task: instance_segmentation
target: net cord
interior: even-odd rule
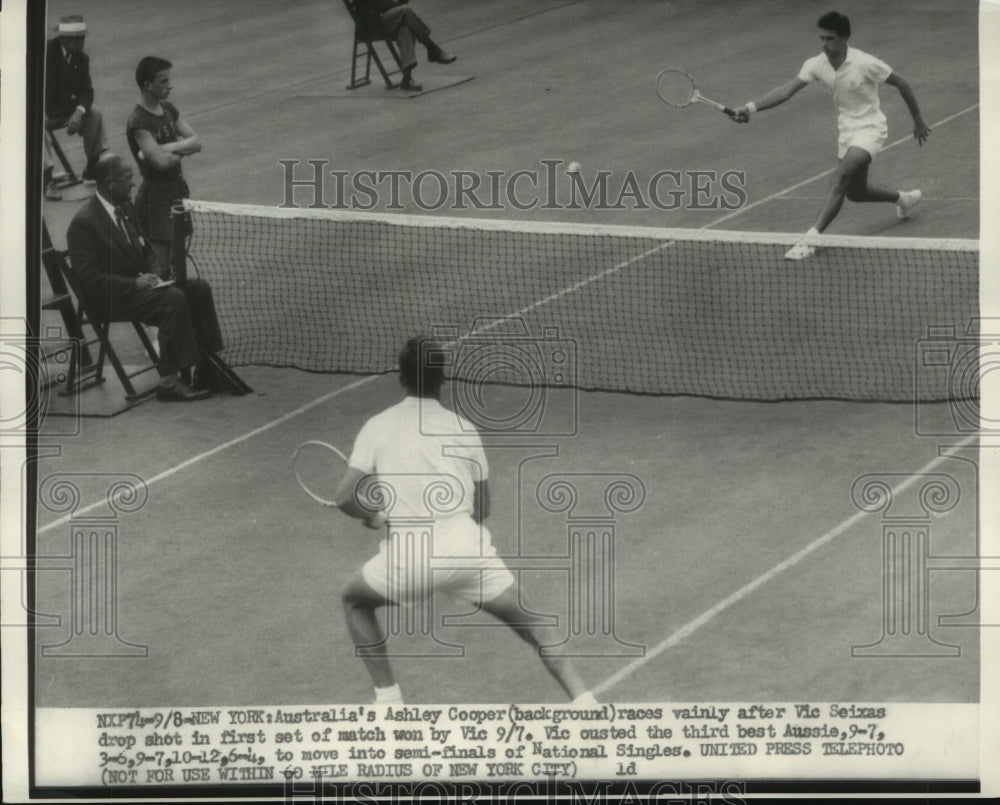
[[[643,227],[616,225],[584,224],[564,222],[507,220],[369,212],[342,209],[286,208],[185,199],[184,208],[192,212],[283,220],[311,220],[352,223],[371,222],[403,227],[448,228],[484,231],[547,235],[573,235],[597,237],[626,237],[669,241],[789,246],[802,242],[829,248],[979,252],[979,239],[832,235],[820,234],[805,239],[801,233],[781,233],[729,230]]]

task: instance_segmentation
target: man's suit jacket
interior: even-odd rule
[[[58,121],[63,121],[71,115],[78,105],[89,111],[94,99],[94,92],[91,80],[88,54],[84,52],[70,54],[69,63],[65,59],[59,38],[48,40],[46,55],[45,90],[45,115]]]
[[[75,214],[67,231],[67,242],[70,254],[71,268],[79,279],[82,291],[97,315],[103,318],[115,318],[130,305],[136,293],[135,279],[142,273],[161,273],[149,244],[137,237],[135,245],[111,217],[95,194]],[[131,217],[134,223],[134,212]]]
[[[381,16],[384,12],[404,3],[399,0],[355,0],[356,22],[358,29],[366,36],[377,37],[386,35]]]

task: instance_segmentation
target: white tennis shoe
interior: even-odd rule
[[[900,191],[899,198],[896,205],[896,209],[897,217],[902,220],[908,218],[911,211],[922,200],[922,192],[918,189],[911,191]]]

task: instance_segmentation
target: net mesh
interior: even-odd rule
[[[396,351],[408,337],[424,333],[460,344],[449,372],[455,378],[655,394],[682,394],[746,400],[827,399],[898,401],[973,398],[978,396],[978,374],[968,369],[975,356],[979,254],[977,241],[819,236],[816,256],[796,263],[782,257],[797,235],[485,221],[254,207],[188,201],[195,231],[188,245],[193,268],[212,284],[226,345],[224,356],[231,365],[261,364],[324,372],[376,373],[394,370]]]

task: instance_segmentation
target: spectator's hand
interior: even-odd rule
[[[67,121],[66,127],[68,134],[73,135],[77,133],[80,130],[82,122],[83,114],[79,109],[76,109]]]
[[[148,273],[139,275],[135,281],[136,290],[143,290],[155,287],[160,281],[159,277],[155,274],[150,274]]]

